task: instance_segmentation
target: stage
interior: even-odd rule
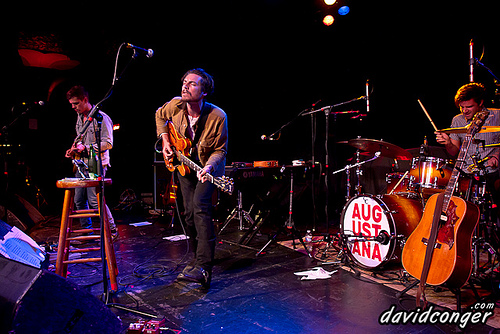
[[[316,242],[312,248],[316,258],[306,256],[297,241],[297,250],[292,250],[286,234],[279,237],[280,244],[274,242],[260,255],[256,257],[256,249],[260,249],[268,240],[268,234],[273,232],[271,227],[263,227],[262,232],[256,235],[246,247],[235,245],[242,234],[235,219],[218,238],[216,249],[216,260],[211,287],[207,292],[197,284],[176,281],[176,277],[193,256],[186,252],[186,240],[168,241],[165,237],[176,236],[182,233],[179,223],[175,221],[173,229],[168,216],[162,217],[114,212],[120,236],[114,244],[118,268],[119,291],[110,295],[109,308],[122,320],[122,333],[126,333],[128,326],[141,320],[150,321],[150,317],[113,307],[114,304],[166,319],[162,333],[357,333],[361,332],[382,333],[453,333],[457,332],[476,333],[492,333],[497,331],[495,317],[489,317],[488,324],[467,324],[463,330],[459,324],[429,324],[423,325],[415,323],[381,324],[380,321],[394,321],[381,317],[395,307],[393,314],[403,310],[415,310],[415,299],[411,295],[397,296],[407,283],[392,275],[399,270],[392,265],[387,271],[366,271],[356,266],[354,270],[344,265],[323,265],[320,257],[325,247],[319,235],[315,235]],[[103,293],[100,264],[70,264],[68,281],[78,284],[81,288],[100,298]],[[30,235],[39,243],[56,243],[59,224],[58,217],[53,217],[34,229]],[[328,279],[306,280],[294,273],[306,271],[319,266],[330,272],[337,270]],[[432,288],[427,288],[428,298],[433,309],[438,311],[455,310],[452,297],[450,309],[436,304]],[[475,302],[469,298],[470,293],[463,289],[462,307]],[[334,259],[335,249],[330,249],[326,261]],[[129,224],[144,222],[153,223],[143,226],[134,226]],[[442,295],[449,297],[449,292],[443,290]],[[492,300],[483,300],[488,305]]]

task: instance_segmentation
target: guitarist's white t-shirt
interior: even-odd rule
[[[199,117],[193,117],[190,115],[188,115],[189,124],[188,129],[188,133],[191,140],[195,140],[194,139],[195,134],[194,127],[198,121]]]

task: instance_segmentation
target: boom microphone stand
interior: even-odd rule
[[[325,114],[325,174],[325,209],[326,231],[326,235],[329,240],[329,232],[330,228],[329,217],[329,183],[328,179],[329,173],[329,146],[328,142],[329,132],[329,115],[333,115],[336,117],[337,115],[359,113],[359,110],[355,110],[334,112],[330,111],[334,108],[357,101],[364,99],[366,99],[366,96],[363,96],[356,98],[333,105],[324,107],[319,109],[310,111],[301,115],[311,115],[320,112],[324,112]]]
[[[102,116],[99,112],[100,107],[112,94],[116,82],[119,81],[132,61],[136,59],[137,55],[135,49],[131,58],[119,76],[116,75],[118,60],[122,47],[127,45],[126,43],[122,43],[118,50],[115,65],[114,77],[110,88],[102,100],[95,104],[92,109],[80,132],[77,136],[74,142],[75,143],[82,139],[91,123],[95,119],[98,125],[95,134],[97,148],[96,153],[98,163],[97,164],[97,179],[99,182],[99,197],[98,199],[102,207],[104,204],[104,182],[103,169],[101,155],[101,142]],[[141,315],[145,315],[152,318],[156,317],[155,315],[149,314],[124,307],[120,305],[109,303],[109,295],[110,293],[108,285],[107,267],[106,258],[104,236],[104,214],[105,210],[101,209],[99,214],[100,228],[100,247],[102,271],[103,291],[102,300],[106,306],[110,306],[131,312]]]

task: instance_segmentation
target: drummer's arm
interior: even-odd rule
[[[436,139],[438,143],[445,145],[445,147],[447,151],[452,157],[456,157],[458,154],[460,150],[460,145],[461,145],[459,140],[452,139],[448,134],[441,132],[436,132]]]

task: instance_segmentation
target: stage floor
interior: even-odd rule
[[[178,223],[171,229],[168,219],[116,213],[115,218],[120,235],[114,244],[119,274],[119,290],[109,295],[109,304],[115,304],[166,319],[164,333],[402,333],[492,333],[498,330],[493,327],[482,324],[469,324],[463,329],[458,324],[420,324],[402,321],[402,314],[396,316],[400,310],[415,310],[415,299],[411,296],[396,297],[397,290],[385,284],[355,274],[349,269],[327,265],[321,266],[327,271],[339,270],[328,279],[304,280],[293,273],[307,270],[322,264],[318,260],[310,258],[300,252],[275,243],[267,248],[264,254],[256,257],[256,251],[268,241],[267,235],[256,235],[249,244],[253,249],[233,245],[241,233],[235,220],[219,238],[211,288],[207,292],[197,284],[176,281],[176,277],[193,256],[187,252],[187,244],[185,240],[170,241],[163,238],[183,233]],[[70,265],[68,280],[100,298],[103,294],[102,273],[100,263]],[[54,217],[33,230],[30,234],[38,243],[57,242],[59,222],[58,217]],[[126,333],[129,324],[149,318],[130,311],[110,306],[113,312],[121,318],[123,325],[122,333]],[[432,304],[436,317],[444,315],[448,309]],[[135,227],[129,224],[139,222],[148,222],[153,224]],[[391,320],[400,323],[394,324],[381,324],[379,318],[384,321]]]

